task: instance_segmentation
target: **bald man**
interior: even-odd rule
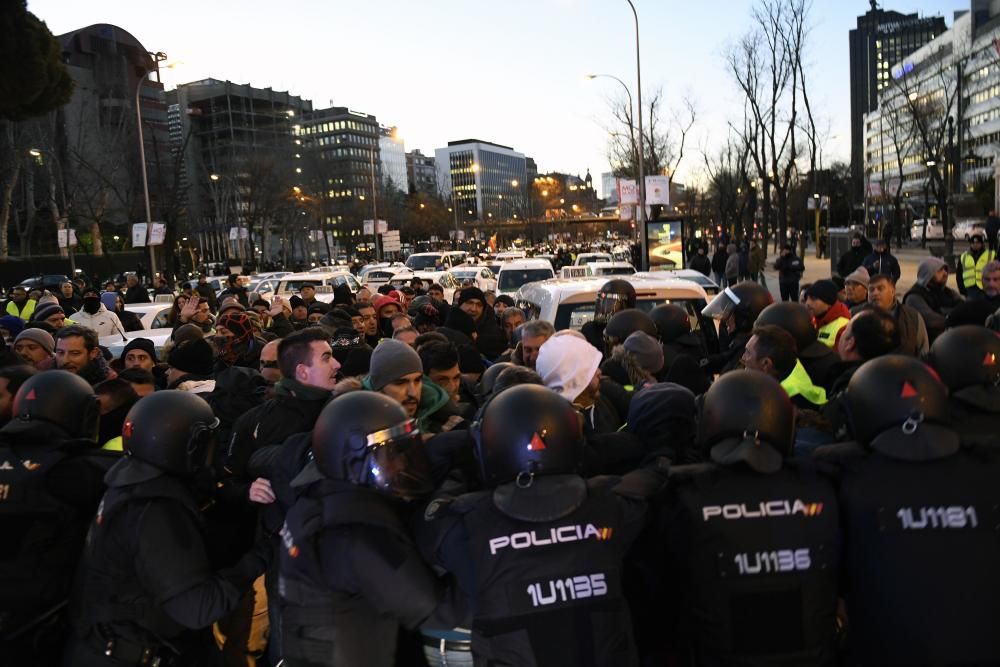
[[[261,374],[269,383],[273,384],[279,381],[282,377],[278,364],[278,345],[281,339],[277,339],[267,343],[261,350],[260,357],[260,370]]]

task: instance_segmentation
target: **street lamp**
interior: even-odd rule
[[[636,70],[637,80],[638,139],[639,161],[638,169],[639,173],[639,225],[638,230],[640,235],[641,249],[641,255],[640,260],[641,268],[645,269],[648,255],[647,240],[645,226],[645,196],[643,136],[641,92],[641,68],[638,15],[632,0],[626,0],[631,8],[634,17],[635,29],[635,43],[637,71]]]
[[[157,52],[152,55],[155,61],[154,69],[147,70],[137,83],[135,94],[135,103],[140,156],[140,164],[142,177],[148,238],[151,238],[151,228],[152,224],[147,169],[145,155],[140,98],[141,88],[151,73],[159,71],[159,63],[168,59],[164,52]],[[154,246],[148,243],[150,261],[150,279],[154,278],[156,274],[155,253]]]

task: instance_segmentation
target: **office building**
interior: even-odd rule
[[[448,142],[447,147],[435,150],[438,188],[441,196],[455,206],[460,220],[464,222],[477,221],[507,220],[527,215],[527,204],[524,185],[527,181],[526,160],[524,155],[515,151],[510,147],[476,139]]]
[[[857,17],[857,27],[849,32],[851,99],[851,165],[855,196],[860,196],[863,182],[864,148],[865,131],[863,123],[864,115],[876,109],[880,92],[889,86],[890,70],[907,57],[945,31],[945,20],[941,17],[920,17],[916,14],[905,14],[879,8],[875,0],[871,0],[871,8],[865,15]]]
[[[407,167],[405,145],[396,127],[379,126],[379,155],[381,162],[381,173],[385,187],[391,187],[404,193],[408,192]]]
[[[419,149],[406,153],[407,179],[410,193],[418,193],[437,196],[438,194],[436,170],[434,157],[423,155],[421,151]]]

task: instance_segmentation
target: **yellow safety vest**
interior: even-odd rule
[[[835,348],[837,337],[837,333],[849,323],[849,319],[844,317],[840,317],[820,327],[817,334],[817,340],[830,348]]]
[[[7,314],[19,317],[26,322],[30,319],[35,309],[37,302],[33,299],[27,299],[23,308],[19,313],[17,306],[12,300],[7,303],[6,310]]]
[[[807,372],[799,360],[796,360],[796,365],[790,374],[780,383],[790,398],[797,395],[801,395],[812,404],[819,406],[826,404],[828,400],[824,389],[813,384]]]
[[[101,449],[107,451],[116,451],[120,452],[123,451],[123,443],[122,436],[116,436],[108,441],[103,445]]]
[[[978,260],[974,259],[969,251],[962,254],[961,258],[963,271],[962,276],[963,284],[966,289],[970,288],[974,285],[980,289],[983,289],[983,270],[986,265],[995,259],[995,251],[986,249],[981,254]]]

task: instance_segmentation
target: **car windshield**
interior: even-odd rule
[[[578,259],[577,264],[586,264],[600,262],[611,262],[612,260],[611,255],[601,254],[594,254],[590,255],[581,255]]]
[[[635,269],[630,266],[626,266],[622,267],[600,267],[595,270],[595,275],[630,275],[635,273]]]
[[[297,279],[299,280],[287,280],[282,282],[283,287],[281,291],[286,292],[297,292],[301,290],[302,286],[307,285],[317,286],[323,283],[319,280]]]
[[[518,270],[504,269],[499,275],[499,282],[498,289],[505,291],[515,291],[523,285],[530,282],[549,279],[553,277],[553,271],[546,269],[530,269]]]
[[[562,304],[558,307],[555,317],[554,326],[557,331],[568,328],[577,330],[582,328],[584,324],[593,320],[594,314],[594,302],[573,304]],[[672,303],[680,306],[687,311],[691,324],[692,330],[700,328],[699,321],[699,313],[706,303],[701,299],[678,299],[672,300],[659,298],[661,299],[639,299],[635,307],[648,313],[655,307],[663,304]]]
[[[435,269],[441,262],[441,257],[438,255],[412,255],[405,261],[405,266],[414,270],[418,270]]]

